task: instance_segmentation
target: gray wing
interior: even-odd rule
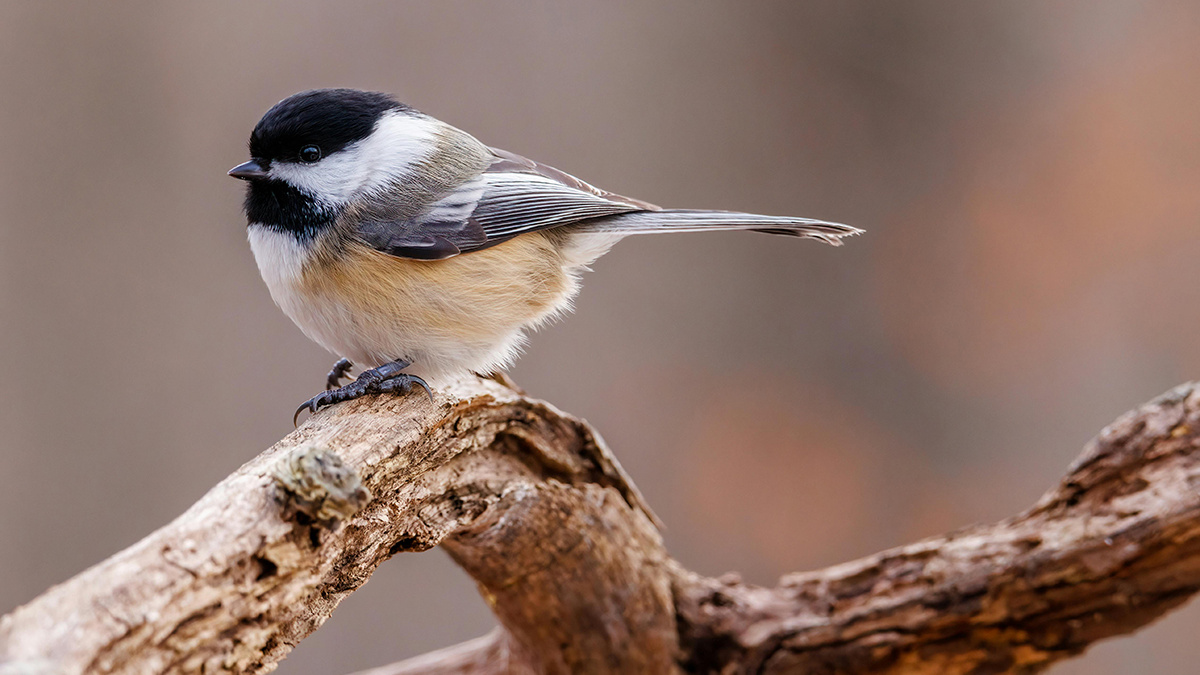
[[[358,227],[360,238],[375,248],[398,257],[425,260],[438,260],[486,248],[524,233],[566,225],[605,216],[659,209],[654,205],[601,190],[563,172],[508,152],[492,149],[496,159],[483,172],[446,193],[422,213],[407,217],[397,213],[390,217],[378,214],[361,218]]]

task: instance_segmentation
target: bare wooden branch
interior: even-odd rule
[[[686,575],[675,582],[682,641],[690,666],[707,673],[734,664],[734,672],[791,673],[884,673],[929,674],[1035,672],[1082,651],[1097,640],[1134,631],[1179,605],[1200,588],[1200,439],[1200,391],[1193,384],[1182,386],[1112,424],[1089,444],[1063,481],[1026,513],[993,525],[975,527],[820,571],[786,576],[777,589],[766,590],[743,585],[735,579],[715,580]]]
[[[786,576],[774,590],[750,586],[731,576],[713,580],[689,573],[668,557],[649,509],[595,433],[580,421],[491,381],[468,379],[443,389],[433,406],[422,396],[359,401],[324,412],[223,481],[173,523],[0,619],[0,673],[98,673],[267,672],[389,556],[442,544],[475,580],[503,626],[487,637],[370,672],[374,675],[433,673],[901,673],[1036,672],[1104,637],[1133,631],[1181,603],[1200,587],[1200,433],[1200,393],[1190,384],[1117,421],[1087,448],[1063,482],[1026,513],[991,526],[976,527],[817,572]]]
[[[487,514],[494,504],[508,504],[531,486],[586,485],[642,515],[641,500],[615,463],[580,422],[490,381],[468,380],[444,389],[434,406],[420,396],[357,402],[320,415],[227,478],[179,518],[132,547],[55,588],[0,620],[0,663],[52,664],[54,672],[265,672],[328,617],[341,599],[360,586],[383,560],[399,552],[428,549]],[[358,486],[344,486],[347,467],[374,499],[335,527],[320,518],[336,518],[348,508],[324,505],[319,486],[325,485],[335,503],[339,491],[355,495]]]

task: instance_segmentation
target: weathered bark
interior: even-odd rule
[[[731,576],[711,580],[684,570],[667,556],[653,516],[611,455],[586,424],[493,382],[471,379],[447,387],[431,406],[423,395],[358,401],[324,412],[227,478],[178,519],[143,540],[0,619],[0,673],[267,672],[390,555],[442,545],[473,576],[502,626],[485,638],[372,671],[373,675],[432,673],[947,673],[1036,672],[1104,637],[1130,632],[1177,606],[1200,587],[1200,426],[1200,393],[1189,384],[1121,418],[1092,442],[1061,484],[1025,513],[994,525],[976,527],[816,572],[791,575],[773,589],[750,586]]]

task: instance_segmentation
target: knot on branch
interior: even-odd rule
[[[297,514],[302,514],[312,521],[331,528],[340,521],[350,518],[363,508],[371,499],[370,491],[363,486],[358,474],[335,454],[328,449],[315,446],[308,446],[292,451],[280,460],[272,475],[282,494],[285,511],[291,519]]]

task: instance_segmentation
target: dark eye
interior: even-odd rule
[[[322,155],[319,147],[315,145],[307,145],[302,148],[299,153],[299,156],[302,161],[306,163],[314,163],[321,159]]]

